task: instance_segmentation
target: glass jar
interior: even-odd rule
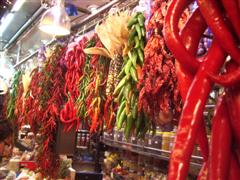
[[[170,149],[169,148],[170,144],[171,134],[170,132],[163,132],[162,135],[162,150],[163,150],[162,154],[166,155],[170,154],[168,153],[163,151],[169,151]]]

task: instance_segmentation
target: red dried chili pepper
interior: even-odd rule
[[[205,20],[210,28],[214,34],[214,35],[221,46],[236,62],[240,63],[240,52],[237,44],[236,39],[232,34],[231,31],[224,21],[223,13],[221,11],[217,1],[215,0],[197,0],[201,12]]]
[[[235,156],[233,152],[232,151],[231,157],[229,170],[230,169],[229,171],[228,178],[230,180],[239,180],[240,178],[240,170],[239,163],[237,161]]]
[[[181,65],[192,73],[196,72],[199,66],[199,62],[196,57],[189,53],[186,49],[180,38],[179,33],[178,23],[182,13],[186,8],[192,1],[186,0],[173,0],[170,4],[165,18],[164,25],[164,29],[163,34],[164,32],[164,37],[168,47],[178,61],[181,61]],[[198,32],[200,31],[196,30],[196,35],[199,36]]]
[[[229,19],[230,19],[233,26],[238,36],[239,39],[240,37],[240,20],[239,22],[240,16],[240,12],[238,6],[238,4],[236,0],[221,0],[222,3],[225,9]]]
[[[142,67],[142,75],[139,75],[139,81],[137,87],[139,89],[138,110],[139,112],[143,110],[152,124],[161,121],[160,117],[162,112],[168,114],[173,114],[175,120],[177,119],[180,113],[181,109],[181,99],[177,85],[177,79],[175,69],[175,60],[168,50],[162,36],[162,31],[165,13],[167,8],[167,3],[159,0],[159,5],[155,3],[156,7],[153,8],[157,10],[153,12],[153,13],[149,21],[148,28],[150,32],[150,37],[144,49],[144,63]]]
[[[229,169],[231,154],[232,139],[232,135],[229,122],[229,116],[225,100],[226,95],[223,95],[218,98],[218,101],[215,109],[214,116],[212,122],[212,132],[210,144],[209,165],[209,172],[208,177],[210,180],[221,179],[227,179],[229,173]]]
[[[230,117],[230,122],[234,137],[236,141],[237,149],[238,147],[238,152],[240,152],[240,120],[239,122],[240,116],[240,110],[239,112],[240,104],[240,86],[238,83],[237,85],[230,87],[226,89],[226,94],[227,106],[229,111]],[[231,61],[226,65],[227,74],[234,72],[239,69],[239,68],[235,62]]]
[[[194,147],[195,141],[197,135],[198,129],[202,122],[204,108],[210,92],[211,91],[212,83],[207,77],[207,72],[218,72],[221,66],[223,65],[226,55],[219,46],[215,39],[212,45],[204,62],[203,62],[194,78],[186,98],[186,101],[184,105],[177,132],[173,149],[170,160],[169,168],[168,179],[171,180],[185,179],[188,173],[188,169],[191,155]]]
[[[237,85],[240,81],[240,70],[239,68],[235,70],[226,74],[225,74],[218,76],[220,75],[216,75],[209,73],[209,75],[210,79],[216,83],[221,85],[225,87],[231,87]]]
[[[198,46],[201,36],[204,31],[206,27],[206,24],[203,18],[200,13],[199,9],[197,8],[193,13],[186,24],[181,32],[181,38],[183,43],[188,51],[193,55],[195,55],[197,51]],[[186,96],[193,79],[193,75],[187,70],[177,63],[177,68],[178,84],[181,96],[184,103],[186,100]],[[208,157],[208,141],[205,128],[205,124],[203,120],[202,119],[202,123],[200,127],[199,126],[198,138],[197,140],[204,159],[206,161]],[[199,28],[194,28],[197,27]]]

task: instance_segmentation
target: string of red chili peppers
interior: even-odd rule
[[[182,13],[192,1],[184,0],[173,0],[168,9],[164,26],[164,36],[168,46],[171,51],[180,63],[180,80],[183,84],[183,79],[187,79],[185,89],[180,89],[181,93],[185,100],[173,149],[171,156],[169,168],[168,179],[185,179],[188,173],[189,162],[197,136],[202,138],[202,140],[207,139],[204,130],[205,126],[203,120],[203,113],[206,102],[215,80],[219,83],[222,79],[224,84],[233,85],[237,80],[232,75],[237,74],[238,68],[236,64],[231,68],[227,69],[229,74],[219,77],[210,75],[219,72],[226,59],[228,52],[235,62],[239,62],[239,50],[234,37],[235,35],[234,31],[239,35],[239,27],[235,20],[239,18],[238,1],[224,1],[220,4],[215,1],[203,0],[198,1],[199,6],[191,16],[183,29],[179,32],[177,25]],[[239,100],[236,100],[239,94],[234,92],[239,92],[239,86],[231,86],[218,100],[213,120],[211,141],[210,146],[210,152],[208,156],[208,143],[201,148],[204,159],[204,163],[198,179],[240,179],[239,159],[237,159],[235,154],[239,154],[239,148],[233,146],[232,140],[232,136],[237,139],[236,127],[240,127],[232,123],[234,118],[238,117],[239,113],[236,109],[239,107]],[[203,32],[206,28],[206,23],[214,33],[212,45],[207,54],[198,59],[196,56],[196,49]],[[223,15],[227,13],[229,20],[233,24],[233,28],[227,24]],[[227,102],[232,107],[230,112],[227,108]],[[230,125],[233,130],[231,133]],[[225,12],[221,11],[225,8]],[[236,144],[240,144],[238,140]],[[222,5],[224,8],[219,6]]]
[[[41,136],[38,148],[37,149],[37,160],[40,171],[45,177],[49,177],[56,178],[57,176],[59,164],[59,157],[56,153],[54,144],[55,142],[57,122],[59,119],[60,109],[64,102],[64,73],[60,65],[60,59],[63,55],[63,48],[59,46],[55,46],[51,54],[48,58],[45,65],[41,71],[39,71],[36,68],[32,73],[32,77],[28,94],[26,98],[24,109],[25,109],[25,117],[33,129],[36,134],[40,134]]]
[[[83,51],[83,49],[87,47],[88,42],[88,38],[84,37],[78,42],[72,42],[74,43],[68,45],[67,51],[64,60],[65,65],[67,69],[67,71],[65,75],[65,91],[64,89],[65,94],[68,98],[68,100],[63,109],[61,110],[60,117],[61,122],[64,123],[64,131],[68,131],[72,129],[74,125],[76,126],[76,130],[78,130],[80,126],[80,119],[77,113],[78,113],[78,108],[75,103],[76,103],[77,98],[79,97],[82,92],[79,91],[79,86],[81,79],[84,74],[83,70],[86,62],[86,55]]]
[[[150,36],[145,47],[144,52],[144,63],[142,69],[142,75],[140,76],[140,80],[138,84],[138,89],[140,90],[139,99],[139,104],[138,109],[140,112],[142,108],[147,115],[149,119],[153,122],[160,124],[168,123],[161,116],[166,116],[170,117],[173,116],[176,118],[178,117],[181,111],[181,99],[177,85],[177,79],[175,69],[175,61],[174,57],[170,54],[166,46],[163,38],[162,31],[165,13],[167,9],[167,0],[158,0],[153,2],[152,11],[152,16],[151,16],[147,26],[147,30]],[[172,119],[171,117],[166,119]]]
[[[87,113],[91,120],[90,131],[91,133],[95,133],[103,128],[103,119],[104,113],[103,111],[106,98],[105,93],[106,83],[109,61],[105,58],[101,56],[97,55],[92,55],[91,58],[90,63],[92,68],[92,72],[91,79],[86,89],[88,93],[86,100],[86,108],[88,109]],[[93,37],[93,38],[96,43],[94,47],[103,47],[103,46],[101,42],[96,33]]]

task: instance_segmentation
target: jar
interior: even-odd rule
[[[117,141],[122,142],[123,142],[123,140],[124,134],[122,130],[118,130]]]
[[[131,141],[129,141],[133,144],[137,144],[137,140],[138,141],[136,136],[133,135],[131,138]]]
[[[146,133],[144,140],[144,146],[148,147],[150,147],[148,146],[152,144],[151,135],[149,133]]]
[[[169,151],[172,151],[174,145],[175,139],[175,132],[171,132],[169,133],[170,137],[169,147]]]
[[[114,129],[114,141],[117,141],[118,139],[118,131],[116,127]]]
[[[163,132],[162,135],[162,150],[167,151],[169,151],[170,139],[171,135],[170,137],[171,133],[169,132]],[[164,152],[162,154],[168,155],[170,153]]]
[[[152,143],[151,147],[157,149],[161,149],[162,143],[162,132],[158,131],[157,131],[155,135],[155,137],[154,135],[152,139]]]
[[[108,134],[109,139],[113,140],[114,138],[114,131],[113,131],[109,133]]]

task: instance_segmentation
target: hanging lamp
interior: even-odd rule
[[[70,33],[71,24],[70,23],[70,19],[65,10],[64,1],[65,0],[55,0],[55,5],[46,11],[43,15],[40,22],[39,29],[44,32],[52,35],[61,36],[69,35]]]

